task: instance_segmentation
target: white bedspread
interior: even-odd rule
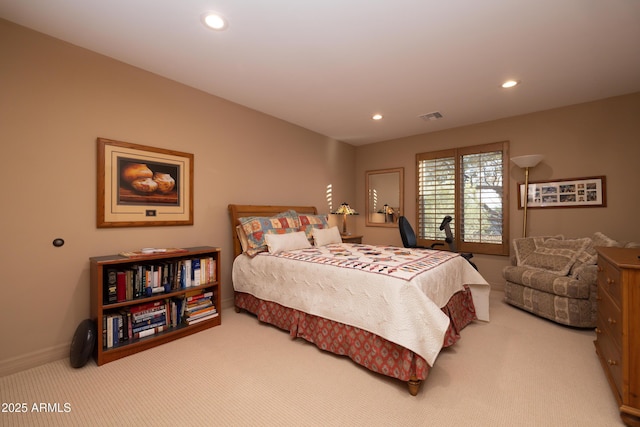
[[[262,253],[252,258],[246,255],[240,255],[234,260],[232,275],[234,289],[284,306],[366,330],[411,350],[433,365],[442,347],[444,336],[449,324],[449,318],[441,311],[453,294],[463,289],[464,284],[470,285],[479,319],[488,321],[488,305],[489,285],[479,273],[464,259],[456,254],[451,254],[443,261],[441,257],[436,266],[408,277],[397,277],[329,263],[319,264],[308,260],[288,259],[287,256],[295,258],[305,250],[299,250],[280,256]],[[337,249],[355,253],[366,245],[345,244],[331,245],[325,249],[335,254]],[[423,258],[429,264],[429,255],[440,251],[401,249],[413,259],[417,257]]]

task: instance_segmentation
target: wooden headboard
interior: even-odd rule
[[[239,224],[238,219],[244,217],[256,216],[263,217],[270,217],[282,212],[289,210],[294,210],[300,213],[317,214],[317,209],[313,206],[288,206],[266,205],[243,205],[229,204],[228,206],[231,222],[234,256],[233,254],[233,259],[242,253],[242,248],[236,232],[236,226]]]

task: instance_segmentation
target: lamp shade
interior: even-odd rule
[[[332,212],[333,214],[352,215],[358,215],[358,213],[354,209],[350,207],[348,203],[347,204],[346,202],[341,204],[339,208],[334,212]]]
[[[515,163],[519,168],[535,167],[545,156],[538,154],[533,155],[527,155],[515,157],[511,158],[511,161]]]

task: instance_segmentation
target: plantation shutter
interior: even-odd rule
[[[507,218],[508,187],[503,186],[508,178],[508,169],[505,165],[508,158],[508,142],[490,144],[426,153],[416,155],[417,167],[417,236],[419,244],[427,246],[437,241],[444,242],[444,231],[439,230],[439,226],[445,216],[450,215],[453,219],[450,224],[457,246],[460,251],[505,255],[509,253]]]
[[[449,215],[453,216],[455,212],[455,202],[456,162],[455,151],[449,150],[443,152],[425,153],[418,157],[418,210],[418,225],[417,238],[428,240],[444,240],[443,231],[439,230],[439,226],[444,216]]]
[[[503,209],[502,202],[503,186],[502,175],[503,167],[501,150],[481,153],[461,155],[461,215],[460,238],[461,243],[483,243],[502,244],[502,215]]]

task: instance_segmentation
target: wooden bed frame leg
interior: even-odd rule
[[[234,306],[234,310],[236,313],[240,313],[241,312],[241,308],[237,306]]]
[[[408,381],[407,383],[409,391],[409,392],[412,396],[416,396],[417,395],[421,385],[422,381],[418,379],[414,376],[412,376]]]

